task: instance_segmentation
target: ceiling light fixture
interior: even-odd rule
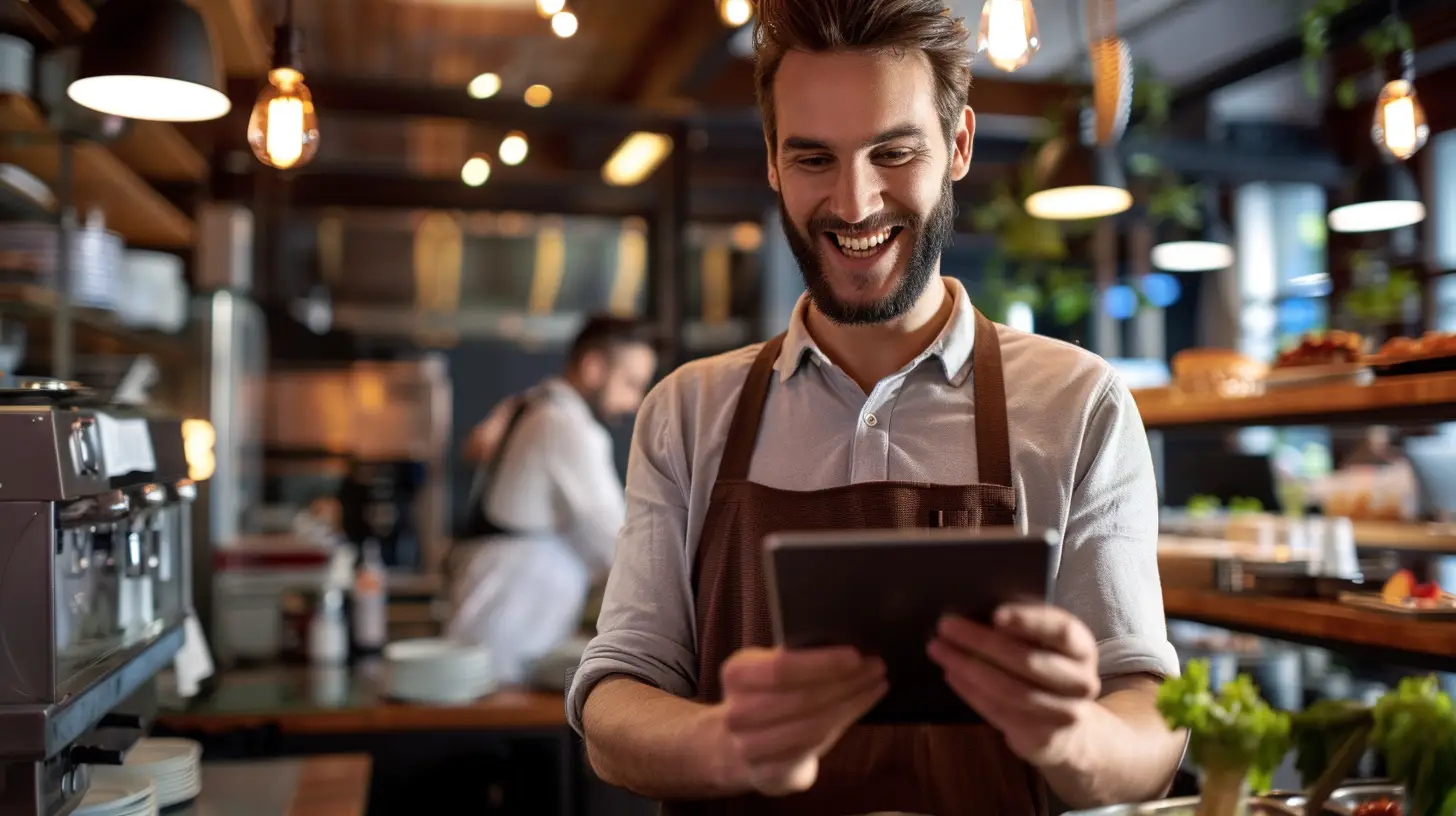
[[[476,155],[467,160],[462,167],[461,174],[462,182],[468,186],[478,187],[486,183],[490,176],[491,168],[488,160],[484,156]]]
[[[536,4],[538,12],[543,18],[550,18],[565,9],[566,0],[537,0]]]
[[[634,132],[621,142],[603,167],[602,175],[605,182],[613,186],[634,186],[649,177],[673,149],[673,140],[665,134],[645,132]]]
[[[1150,262],[1153,268],[1169,272],[1201,272],[1227,269],[1233,265],[1235,257],[1231,231],[1221,217],[1218,208],[1218,191],[1216,186],[1209,185],[1201,210],[1201,231],[1177,228],[1162,231],[1166,240],[1161,241],[1150,250]]]
[[[502,82],[498,74],[487,72],[478,75],[470,81],[467,87],[467,92],[472,98],[479,99],[491,98],[501,90]]]
[[[1038,160],[1039,164],[1053,168],[1048,183],[1025,199],[1025,209],[1032,216],[1048,220],[1081,220],[1110,216],[1126,211],[1133,203],[1119,159],[1113,147],[1093,148],[1079,145],[1072,151],[1065,150],[1065,141],[1058,139],[1048,143]]]
[[[554,33],[560,38],[570,38],[577,32],[579,25],[577,16],[569,11],[561,11],[551,17],[551,26]]]
[[[738,28],[746,24],[751,20],[754,13],[754,8],[751,0],[718,0],[718,10],[721,21],[727,26],[734,28]]]
[[[275,30],[272,67],[267,76],[269,84],[260,92],[250,115],[247,133],[248,141],[257,159],[264,164],[279,169],[298,168],[310,162],[317,153],[319,134],[316,110],[301,68],[301,39],[293,24],[293,2],[288,0],[283,21]]]
[[[1037,23],[1031,0],[984,0],[977,44],[978,53],[984,53],[992,64],[1002,71],[1013,72],[1025,66],[1040,47],[1040,41]]]
[[[499,157],[504,164],[511,166],[519,165],[526,159],[529,151],[529,145],[525,135],[518,131],[512,131],[505,136],[499,147]]]
[[[1412,82],[1406,79],[1396,79],[1387,83],[1380,92],[1375,108],[1375,115],[1371,133],[1373,140],[1383,153],[1392,158],[1402,161],[1410,158],[1426,144],[1429,136],[1429,128],[1424,110]]]
[[[1376,232],[1403,228],[1422,222],[1426,216],[1426,209],[1420,198],[1419,190],[1408,168],[1402,163],[1390,161],[1363,174],[1359,182],[1358,202],[1331,210],[1327,218],[1331,231],[1346,233]]]
[[[111,0],[98,8],[94,22],[82,41],[77,78],[66,88],[68,97],[81,106],[105,114],[152,121],[202,121],[218,119],[232,110],[219,65],[214,59],[207,27],[200,13],[181,0]]]

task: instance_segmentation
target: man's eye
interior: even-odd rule
[[[828,166],[831,162],[831,158],[824,156],[806,156],[797,160],[798,165],[808,168],[820,168]]]
[[[913,155],[913,151],[906,149],[894,149],[880,153],[880,159],[891,163],[899,163],[910,160]]]

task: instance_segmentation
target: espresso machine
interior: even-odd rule
[[[155,711],[152,678],[169,665],[184,642],[184,624],[191,607],[190,513],[197,486],[190,480],[180,419],[161,417],[133,408],[108,404],[73,383],[38,381],[0,391],[0,668],[0,816],[62,816],[76,809],[88,788],[91,765],[121,763],[127,750],[143,735]]]

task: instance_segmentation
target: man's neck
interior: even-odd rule
[[[806,329],[824,354],[845,372],[868,394],[878,382],[903,368],[933,343],[949,320],[955,305],[942,278],[936,274],[913,306],[904,314],[892,321],[870,325],[842,325],[832,322],[811,303],[805,314]]]

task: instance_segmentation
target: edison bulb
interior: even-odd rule
[[[462,182],[471,187],[478,187],[486,183],[490,175],[491,169],[488,160],[481,156],[474,156],[465,162],[461,171]]]
[[[572,12],[566,11],[562,11],[551,17],[551,26],[554,33],[561,38],[570,38],[577,32],[579,23],[577,17]]]
[[[725,25],[736,28],[746,24],[752,17],[754,9],[750,0],[719,0],[718,7],[720,18]]]
[[[1371,138],[1385,154],[1402,161],[1407,160],[1425,145],[1429,136],[1429,127],[1425,113],[1412,83],[1403,79],[1389,81],[1382,89],[1377,100]]]
[[[539,14],[545,18],[550,18],[564,10],[566,4],[565,0],[537,0],[536,4]]]
[[[526,159],[529,149],[529,145],[524,134],[518,131],[511,131],[502,141],[499,148],[499,155],[502,162],[507,165],[512,166],[519,165]]]
[[[1013,72],[1026,65],[1040,45],[1037,23],[1031,0],[985,0],[982,11],[978,40],[978,52],[986,54],[991,64],[1003,71]]]
[[[269,85],[261,91],[251,113],[248,128],[248,142],[259,161],[274,168],[285,169],[303,166],[311,160],[317,151],[319,134],[315,108],[309,91],[300,72],[291,68],[278,68],[268,72]]]

